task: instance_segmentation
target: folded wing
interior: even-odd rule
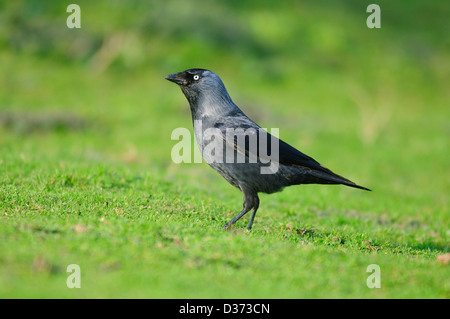
[[[215,128],[219,129],[222,137],[228,146],[233,148],[235,152],[242,154],[248,159],[256,157],[259,160],[263,159],[267,162],[269,155],[273,160],[276,149],[272,149],[272,145],[278,145],[278,161],[280,165],[306,168],[312,176],[321,180],[325,183],[334,184],[341,184],[365,190],[369,190],[331,171],[323,166],[315,160],[283,141],[263,130],[255,123],[245,116],[239,116],[235,117],[230,117],[215,124]]]

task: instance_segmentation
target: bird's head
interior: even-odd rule
[[[231,101],[231,100],[220,77],[212,71],[204,69],[194,68],[195,69],[190,69],[181,72],[168,75],[164,78],[179,85],[184,94],[190,103],[192,108],[197,106],[192,104],[196,104],[201,103],[206,101],[211,102],[214,100],[219,101]]]
[[[166,79],[177,84],[181,86],[199,87],[200,85],[209,74],[215,74],[208,70],[196,68],[195,69],[191,69],[177,73],[167,75],[165,78]]]

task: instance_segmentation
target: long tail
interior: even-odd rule
[[[361,186],[355,183],[350,181],[351,182],[345,182],[340,184],[345,185],[347,186],[356,188],[368,191],[372,191],[371,189]]]
[[[330,173],[327,173],[319,171],[312,171],[311,174],[315,176],[318,180],[317,182],[320,184],[340,184],[355,188],[361,189],[363,190],[370,191],[372,190],[362,186],[361,186],[345,178],[330,171]]]

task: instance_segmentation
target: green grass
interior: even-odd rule
[[[394,4],[382,0],[382,29],[370,30],[365,27],[366,5],[357,2],[324,1],[325,5],[291,2],[276,6],[262,1],[207,4],[209,10],[200,11],[190,2],[167,2],[168,7],[140,2],[78,2],[82,8],[82,30],[65,29],[65,4],[43,5],[36,1],[17,1],[12,5],[0,4],[0,25],[0,35],[0,255],[0,298],[450,298],[450,266],[438,262],[435,257],[449,252],[449,191],[449,42],[445,32],[450,6],[419,1]],[[243,196],[204,163],[175,165],[170,159],[172,129],[192,126],[188,105],[179,89],[162,78],[167,74],[191,67],[211,68],[221,76],[235,102],[263,127],[280,127],[280,137],[338,173],[374,190],[368,193],[342,186],[306,185],[287,188],[281,193],[260,196],[261,203],[252,232],[245,231],[249,216],[243,218],[228,232],[219,228],[240,211]],[[68,264],[80,265],[82,289],[67,289]],[[367,288],[368,265],[380,265],[381,289]],[[107,42],[111,40],[110,55],[100,53]]]

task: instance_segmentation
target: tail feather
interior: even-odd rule
[[[361,186],[345,178],[330,171],[330,173],[326,173],[319,171],[312,171],[313,175],[321,180],[321,183],[326,184],[340,184],[355,188],[362,189],[362,190],[371,191],[371,189]]]
[[[340,183],[347,186],[356,188],[368,191],[372,191],[371,189],[364,187],[352,182],[349,183],[348,182],[342,183]]]

